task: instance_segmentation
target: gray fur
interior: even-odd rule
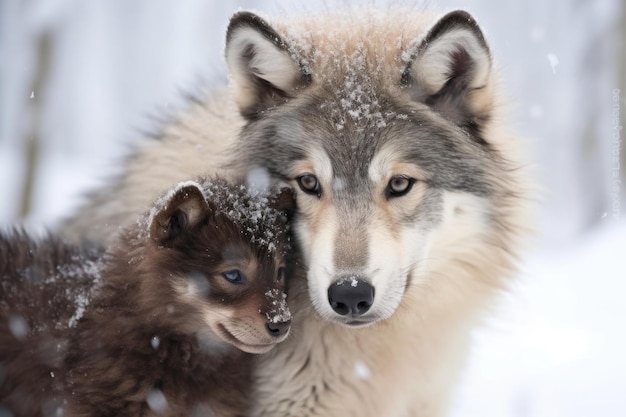
[[[342,191],[334,200],[334,204],[338,212],[337,217],[340,222],[338,234],[334,244],[334,261],[336,268],[340,271],[348,273],[357,273],[362,270],[367,265],[368,257],[368,244],[367,223],[369,215],[369,201],[364,198],[360,198],[349,192]]]

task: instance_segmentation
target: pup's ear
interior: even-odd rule
[[[291,219],[296,209],[296,204],[295,195],[293,191],[290,187],[281,187],[274,196],[270,198],[270,206],[286,214],[288,219]]]
[[[156,213],[153,215],[150,227],[150,237],[159,244],[163,244],[185,233],[195,227],[202,219],[210,209],[203,195],[200,185],[190,182],[176,188],[166,195],[163,200],[157,204]]]
[[[492,62],[489,48],[479,27],[471,15],[465,11],[457,10],[447,14],[437,21],[423,39],[404,55],[409,57],[407,66],[402,76],[402,84],[408,88],[413,99],[426,104],[459,126],[472,129],[480,128],[481,122],[488,117],[493,101],[491,74],[492,70]]]
[[[249,119],[257,118],[259,113],[271,107],[281,104],[294,95],[296,90],[305,86],[309,83],[311,78],[305,68],[279,34],[260,17],[250,12],[239,12],[232,17],[227,31],[225,54],[227,64],[230,72],[231,82],[235,91],[235,99],[243,116]]]

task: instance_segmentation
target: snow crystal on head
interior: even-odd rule
[[[266,292],[265,295],[270,302],[272,307],[266,314],[267,320],[272,323],[284,323],[290,321],[292,317],[286,301],[287,295],[282,291],[278,289],[273,289]]]
[[[321,106],[331,112],[336,131],[342,131],[348,122],[360,127],[367,127],[384,128],[396,119],[408,117],[385,108],[379,93],[379,87],[383,69],[378,66],[370,60],[368,48],[362,42],[351,54],[338,53],[333,60],[335,67],[330,74],[340,82],[333,91],[335,93]]]
[[[387,123],[385,115],[381,112],[381,108],[376,90],[374,87],[373,82],[367,71],[365,47],[362,44],[353,54],[342,59],[341,65],[343,68],[345,75],[342,88],[338,90],[338,95],[337,100],[340,105],[340,109],[333,109],[342,115],[341,125],[345,124],[345,115],[348,115],[354,122],[368,122],[373,124],[378,127],[385,127]]]
[[[395,85],[399,90],[401,76],[436,15],[424,11],[399,7],[385,10],[367,9],[347,6],[338,10],[305,13],[273,22],[288,46],[292,55],[300,64],[306,74],[312,74],[319,84],[325,86],[324,91],[329,94],[323,106],[330,111],[335,128],[340,134],[349,123],[358,127],[385,128],[395,120],[406,116],[389,107],[384,94],[396,94],[388,89]]]
[[[344,45],[336,45],[324,54],[317,51],[308,58],[302,58],[310,53],[311,46],[307,41],[303,41],[303,34],[288,33],[286,37],[303,49],[298,58],[308,63],[313,62],[317,68],[324,68],[316,74],[326,83],[330,83],[335,87],[330,90],[334,94],[321,106],[331,111],[337,132],[343,130],[347,121],[350,120],[361,125],[367,124],[381,128],[387,126],[389,120],[395,117],[395,113],[385,112],[382,107],[377,92],[377,78],[385,71],[372,61],[370,50],[365,42],[359,42],[355,48],[348,48]]]
[[[211,181],[207,179],[203,188],[205,197],[214,204],[219,212],[241,226],[245,235],[249,237],[252,243],[266,248],[273,253],[279,246],[279,239],[285,239],[288,228],[285,214],[271,206],[272,193],[268,191],[255,188],[252,192],[244,185],[231,185],[222,180]]]

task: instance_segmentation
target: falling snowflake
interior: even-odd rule
[[[547,56],[547,58],[549,62],[553,72],[553,74],[556,74],[556,68],[559,64],[559,60],[557,56],[553,53],[548,53]]]

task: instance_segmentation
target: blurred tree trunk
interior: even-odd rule
[[[22,194],[19,209],[19,216],[22,220],[27,217],[31,211],[32,207],[38,168],[39,166],[42,143],[41,133],[42,129],[42,117],[44,104],[42,98],[50,68],[52,35],[47,31],[43,31],[39,37],[37,44],[37,68],[31,90],[30,102],[31,112],[31,121],[26,138],[25,153],[26,151],[24,179],[22,190]]]
[[[621,142],[620,165],[621,169],[620,172],[622,180],[622,195],[626,195],[626,142],[623,137],[626,136],[626,120],[626,4],[622,4],[622,17],[619,25],[619,29],[617,45],[617,72],[618,76],[617,83],[621,93],[620,97],[621,101],[620,106],[620,124],[622,127],[621,135],[622,143]],[[622,204],[626,204],[625,200]]]

